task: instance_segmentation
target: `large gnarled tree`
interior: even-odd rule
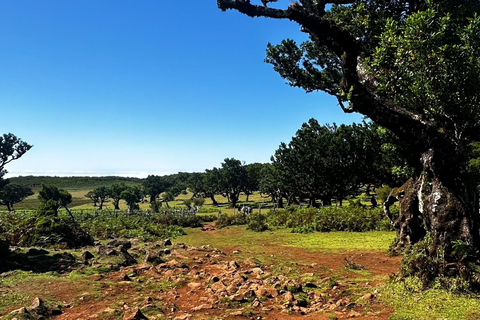
[[[217,0],[218,7],[223,10],[234,9],[251,17],[266,17],[291,20],[299,24],[302,31],[308,33],[311,40],[299,45],[292,40],[285,40],[279,45],[268,45],[266,61],[273,65],[275,70],[293,86],[303,87],[307,91],[322,90],[337,97],[340,105],[345,112],[358,112],[368,117],[378,124],[389,129],[408,145],[416,174],[405,184],[390,195],[399,199],[401,213],[394,223],[398,230],[395,248],[399,249],[428,239],[428,248],[422,258],[410,260],[410,270],[423,277],[428,273],[438,275],[469,275],[464,272],[476,258],[474,254],[459,254],[458,248],[469,248],[468,252],[472,253],[480,249],[478,191],[467,169],[471,142],[480,140],[480,36],[480,1],[414,0],[391,1],[385,0],[302,0],[292,3],[285,9],[268,8],[248,0]]]

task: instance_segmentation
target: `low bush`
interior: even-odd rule
[[[256,212],[257,213],[253,213],[247,217],[247,229],[258,232],[262,232],[263,231],[268,230],[268,226],[266,222],[267,217],[263,214]]]
[[[357,232],[377,230],[378,231],[385,231],[392,230],[390,223],[380,208],[367,208],[360,206],[334,207],[330,206],[321,208],[283,209],[272,210],[265,214],[254,213],[249,216],[235,215],[231,216],[223,215],[217,221],[216,225],[220,228],[230,225],[246,224],[248,229],[259,231],[281,227],[292,228],[292,232],[297,233],[308,233],[316,231],[324,232],[333,231],[346,231]]]

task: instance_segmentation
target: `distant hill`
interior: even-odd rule
[[[31,187],[33,189],[39,189],[43,184],[55,186],[59,188],[71,190],[91,190],[97,187],[104,186],[109,186],[113,184],[125,183],[127,185],[138,185],[142,183],[143,179],[126,177],[110,176],[98,177],[76,176],[68,177],[46,176],[21,176],[10,178],[10,182],[15,184],[27,186]]]

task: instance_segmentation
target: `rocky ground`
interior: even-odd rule
[[[9,311],[7,317],[11,319],[40,318],[51,318],[59,320],[88,319],[240,319],[294,319],[298,318],[325,319],[387,319],[392,312],[378,301],[375,289],[376,283],[359,279],[358,273],[340,277],[332,276],[332,269],[349,267],[365,267],[375,275],[386,275],[398,269],[399,259],[376,253],[359,254],[349,258],[340,255],[314,254],[291,248],[285,250],[306,263],[299,267],[300,272],[293,272],[289,267],[280,272],[278,266],[261,264],[254,259],[240,259],[239,250],[221,250],[208,246],[194,247],[179,243],[171,244],[169,240],[164,243],[139,246],[130,242],[115,240],[108,244],[87,249],[78,260],[77,268],[108,271],[80,277],[75,289],[75,281],[66,283],[53,281],[45,285],[45,294],[63,302],[58,306],[45,306],[41,296],[36,298],[30,307]],[[3,289],[8,292],[23,290],[21,285]],[[113,257],[115,262],[101,262],[106,257]]]

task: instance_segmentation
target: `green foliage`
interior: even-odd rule
[[[247,219],[247,229],[258,232],[262,232],[263,231],[268,230],[268,226],[266,222],[267,216],[261,213],[255,212],[251,214],[250,214]]]
[[[308,233],[316,231],[324,232],[333,231],[341,231],[360,232],[374,230],[384,231],[391,230],[390,222],[386,219],[382,210],[378,208],[373,209],[361,207],[352,207],[323,207],[318,209],[314,208],[296,209],[284,209],[270,210],[267,214],[253,213],[249,216],[238,215],[223,215],[216,221],[216,226],[220,228],[230,225],[234,225],[247,224],[247,228],[257,232],[280,227],[292,228],[294,233]]]
[[[47,246],[61,244],[69,248],[75,248],[89,245],[93,245],[94,241],[93,237],[87,233],[69,218],[62,216],[43,214],[36,219],[34,226],[25,233],[21,238],[19,244],[23,246]]]
[[[244,225],[248,222],[245,216],[240,214],[229,215],[225,214],[220,214],[217,220],[216,221],[215,226],[218,228],[222,228],[233,225]]]
[[[14,184],[10,184],[6,185],[3,189],[0,189],[0,204],[5,205],[9,211],[13,211],[13,205],[22,201],[29,196],[33,195],[33,192],[31,188],[24,186]]]
[[[396,152],[395,148],[381,148],[385,145],[391,143],[392,139],[391,134],[385,130],[371,123],[344,125],[320,125],[315,119],[311,119],[305,123],[288,144],[282,143],[272,156],[273,166],[264,170],[264,177],[260,184],[261,190],[268,193],[274,197],[293,195],[310,199],[310,205],[315,206],[314,200],[321,199],[323,205],[330,205],[331,199],[335,198],[340,201],[351,195],[357,195],[361,185],[379,185],[396,180],[392,173],[391,167],[401,165],[405,162]]]
[[[128,207],[128,211],[131,212],[134,210],[138,209],[138,203],[143,199],[144,195],[142,191],[139,187],[135,186],[127,186],[120,194],[120,198],[126,201]]]
[[[376,189],[376,191],[378,202],[379,204],[383,204],[387,198],[389,194],[392,189],[392,187],[388,186],[383,186],[381,187]]]
[[[98,239],[121,238],[138,238],[144,241],[152,241],[169,237],[173,238],[178,236],[184,234],[183,227],[199,227],[204,220],[212,220],[210,216],[203,217],[198,215],[190,215],[184,216],[180,214],[164,213],[152,213],[148,214],[140,212],[136,212],[128,214],[117,212],[110,213],[105,211],[93,216],[89,214],[77,215],[76,218],[81,226],[89,233]]]
[[[203,197],[196,197],[192,199],[193,203],[193,204],[199,208],[203,206],[205,202],[205,198]]]
[[[64,189],[60,189],[54,186],[42,185],[42,188],[39,192],[38,198],[41,203],[38,212],[39,216],[46,215],[57,215],[58,209],[62,207],[67,208],[68,204],[72,203],[72,197],[70,193]]]
[[[189,209],[191,208],[193,202],[192,199],[183,199],[182,201],[185,206]]]

